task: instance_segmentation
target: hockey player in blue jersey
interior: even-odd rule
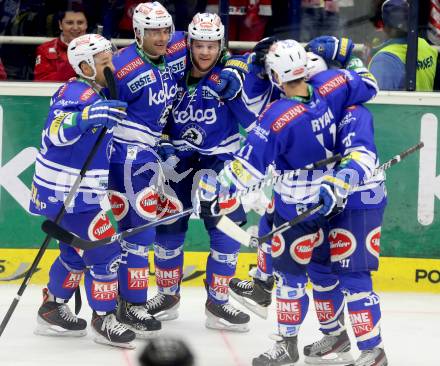
[[[174,32],[174,26],[171,16],[159,2],[140,3],[135,9],[133,15],[133,23],[135,43],[121,50],[113,60],[115,67],[115,77],[120,99],[128,103],[127,116],[114,131],[114,144],[110,167],[109,186],[109,196],[113,212],[118,222],[118,229],[121,231],[141,225],[147,221],[155,219],[157,204],[157,180],[156,169],[158,161],[157,151],[163,129],[177,92],[177,86],[172,68],[166,61],[167,48]],[[145,337],[154,333],[161,329],[161,323],[149,314],[145,308],[148,286],[148,250],[155,237],[155,229],[151,228],[121,241],[122,259],[119,269],[119,299],[117,316],[119,320],[131,328],[140,337]],[[177,42],[172,44],[172,56],[176,73],[182,68],[180,56],[185,47]]]
[[[186,40],[183,32],[174,32],[172,17],[158,1],[150,3],[141,3],[134,9],[133,22],[135,43],[120,51],[113,61],[115,65],[115,76],[121,100],[128,102],[127,117],[116,128],[114,134],[114,150],[112,156],[109,180],[109,195],[114,214],[118,222],[118,230],[124,230],[141,225],[147,221],[155,219],[158,199],[157,185],[159,153],[167,148],[168,142],[162,140],[162,130],[165,125],[177,93],[177,82],[182,76],[186,66],[187,58]],[[118,319],[128,325],[141,337],[150,335],[161,328],[161,324],[149,314],[145,306],[148,288],[148,251],[155,237],[155,229],[151,228],[121,241],[123,259],[119,271],[120,297],[119,295]],[[236,78],[236,71],[226,70],[220,77],[220,82],[215,86],[224,97],[239,91],[242,82]]]
[[[188,43],[190,59],[184,78],[178,84],[178,97],[173,108],[166,130],[180,160],[176,168],[176,175],[186,175],[182,180],[169,175],[170,191],[164,191],[161,195],[159,211],[165,216],[192,206],[193,182],[198,180],[202,171],[211,170],[218,173],[223,167],[225,163],[240,146],[239,121],[244,128],[249,128],[257,117],[246,108],[240,97],[231,95],[231,99],[221,98],[214,90],[223,68],[220,59],[224,51],[224,27],[217,14],[200,13],[195,15],[188,28]],[[249,316],[235,308],[228,302],[228,283],[235,271],[239,244],[215,228],[213,218],[207,218],[204,223],[210,237],[210,254],[207,261],[206,283],[208,295],[208,299],[206,303],[207,327],[237,331],[248,331]],[[183,267],[183,245],[188,226],[189,216],[158,228],[154,247],[156,279],[158,294],[147,302],[147,309],[159,319],[168,320],[176,318],[180,299],[180,285]],[[230,218],[237,222],[244,222],[246,218],[243,208],[235,201],[222,204]]]
[[[220,173],[219,178],[222,186],[239,189],[253,184],[263,178],[269,165],[274,165],[278,171],[283,172],[299,168],[332,155],[335,147],[336,122],[341,119],[344,109],[354,103],[362,103],[373,97],[378,92],[374,80],[366,73],[361,76],[354,72],[345,70],[330,70],[321,73],[307,84],[304,79],[306,72],[306,53],[303,47],[293,40],[276,42],[272,45],[266,58],[267,73],[272,83],[283,90],[285,96],[270,104],[260,116],[259,123],[248,136],[247,142],[239,152],[234,155],[235,160]],[[297,336],[308,307],[308,297],[305,291],[305,286],[307,282],[306,267],[310,261],[314,245],[324,237],[327,224],[325,219],[319,215],[314,215],[302,223],[273,238],[276,250],[272,252],[274,268],[277,280],[278,341],[272,350],[261,355],[253,360],[253,365],[283,365],[296,362],[299,358],[297,347]],[[292,219],[318,201],[322,180],[325,175],[325,168],[284,180],[275,186],[275,202],[274,225],[278,226],[287,221]],[[202,215],[218,213],[219,200],[215,198],[210,201],[201,201]],[[206,182],[200,186],[203,198],[207,198],[212,188],[206,189]]]
[[[374,137],[373,119],[371,113],[363,106],[347,107],[342,119],[337,125],[336,151],[344,157],[336,169],[341,176],[345,172],[355,172],[359,182],[365,182],[346,197],[346,187],[344,183],[333,180],[333,176],[324,177],[324,182],[320,195],[324,204],[324,215],[332,215],[329,221],[328,243],[315,247],[311,262],[308,266],[307,271],[313,286],[313,294],[315,309],[324,337],[319,341],[303,348],[307,363],[317,364],[325,362],[335,364],[361,366],[386,366],[388,362],[384,351],[380,328],[381,311],[379,298],[373,289],[371,271],[377,271],[379,266],[381,228],[384,209],[387,201],[383,180],[383,175],[373,176],[374,169],[378,167],[378,160]],[[350,352],[350,341],[346,331],[344,319],[344,306],[346,302],[349,318],[361,355],[355,362],[351,357]],[[340,199],[348,201],[341,213],[334,215],[334,204]],[[327,181],[338,187],[334,191],[330,191]],[[334,192],[341,192],[340,197]]]
[[[257,266],[250,271],[250,274],[253,279],[252,281],[244,280],[237,278],[232,278],[229,285],[233,297],[252,311],[259,316],[266,319],[268,315],[268,308],[272,300],[272,290],[274,285],[272,260],[270,243],[264,243],[257,248]],[[319,73],[328,69],[326,62],[323,58],[311,52],[307,52],[307,64],[306,79],[309,80]],[[274,210],[274,202],[272,198],[268,204],[265,212],[260,219],[258,227],[258,234],[260,237],[271,231],[273,222]],[[254,103],[247,103],[249,107],[255,108],[259,110],[265,109],[261,103],[265,98],[259,99],[254,96]],[[264,95],[268,93],[279,95],[279,89],[267,91],[267,86],[262,89]],[[244,91],[249,91],[248,87],[246,79]],[[252,89],[252,93],[255,93],[255,89]],[[264,78],[268,75],[262,75]],[[258,77],[261,81],[262,77]],[[260,204],[265,202],[263,200]]]
[[[42,135],[42,144],[37,158],[31,192],[30,211],[53,220],[61,208],[65,199],[80,171],[102,128],[108,128],[106,135],[80,185],[76,196],[71,205],[67,207],[60,225],[84,239],[95,240],[110,236],[115,233],[109,219],[99,205],[106,195],[113,128],[124,118],[126,103],[113,100],[107,100],[103,92],[106,85],[103,71],[106,66],[113,69],[111,43],[101,36],[94,34],[88,34],[72,40],[68,48],[68,58],[78,77],[70,80],[58,89],[52,98],[50,109]],[[52,265],[49,274],[48,288],[43,290],[43,303],[38,311],[38,327],[34,333],[44,335],[77,336],[86,336],[86,321],[72,314],[67,303],[79,285],[85,271],[85,285],[88,302],[93,311],[91,325],[94,332],[95,342],[125,347],[135,338],[135,334],[118,321],[115,316],[118,288],[117,269],[121,258],[119,243],[114,243],[84,252],[71,247],[61,242],[59,256]]]
[[[315,364],[346,364],[352,360],[350,353],[350,343],[343,323],[344,292],[348,299],[357,298],[360,288],[366,288],[365,297],[374,298],[374,302],[361,298],[364,303],[370,305],[359,308],[360,301],[354,305],[349,302],[349,311],[354,332],[358,338],[358,345],[363,354],[353,365],[383,365],[387,363],[381,342],[379,327],[380,313],[378,296],[373,292],[369,271],[377,270],[378,264],[380,229],[384,207],[386,203],[385,192],[381,184],[382,175],[365,184],[348,196],[347,205],[344,212],[330,220],[329,226],[330,234],[328,243],[315,246],[311,261],[308,267],[308,274],[313,283],[315,307],[325,336],[322,340],[304,348],[306,361]],[[347,108],[344,116],[337,126],[337,152],[348,157],[340,167],[357,166],[360,179],[364,180],[368,178],[378,163],[374,141],[372,116],[367,109],[359,106]],[[240,281],[237,277],[231,280],[230,285],[233,296],[243,304],[261,316],[267,317],[267,307],[271,302],[271,293],[273,285],[271,246],[265,243],[258,248],[258,261],[256,270],[252,272],[253,281]],[[308,78],[327,68],[325,62],[318,56],[308,51]],[[260,221],[259,236],[271,231],[273,219],[273,205],[269,205],[267,212]],[[357,323],[360,316],[355,309],[372,316],[366,316],[371,322],[369,329],[375,329],[367,332]],[[341,242],[345,242],[349,247],[341,246]],[[357,163],[350,157],[356,156]]]

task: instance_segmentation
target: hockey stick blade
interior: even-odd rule
[[[189,215],[195,211],[191,208],[181,212],[153,221],[137,227],[129,229],[120,233],[117,233],[109,237],[94,241],[83,239],[71,233],[55,223],[49,220],[44,221],[42,225],[42,230],[52,237],[70,246],[81,249],[86,250],[92,249],[106,245],[118,240],[125,238],[143,231],[149,228],[155,227],[170,221]]]

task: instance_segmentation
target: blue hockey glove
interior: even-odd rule
[[[219,82],[213,84],[212,89],[218,94],[220,98],[228,100],[233,99],[241,92],[243,85],[243,79],[241,74],[237,70],[229,68],[224,68],[221,72],[219,76]]]
[[[77,125],[82,133],[90,129],[98,127],[105,127],[110,129],[119,123],[126,115],[125,108],[127,107],[127,103],[116,100],[100,100],[94,104],[84,108],[82,112],[77,114]]]
[[[241,92],[243,85],[244,76],[248,71],[247,57],[239,56],[233,58],[229,58],[225,63],[225,65],[221,72],[219,76],[219,81],[211,87],[218,94],[220,98],[229,100],[234,98]]]
[[[339,213],[344,209],[347,202],[347,198],[351,187],[348,181],[349,175],[345,174],[341,171],[337,174],[324,176],[323,181],[321,185],[319,195],[320,201],[323,205],[319,213],[325,216],[333,216]]]
[[[347,38],[338,38],[331,36],[322,36],[315,38],[307,44],[306,49],[308,51],[310,51],[322,57],[327,61],[338,61],[345,67],[351,56],[352,51],[354,47],[354,44],[351,39]]]

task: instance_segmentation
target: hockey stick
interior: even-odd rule
[[[253,236],[242,229],[226,216],[221,217],[216,226],[222,232],[243,245],[249,247],[257,247],[263,243],[272,239],[272,237],[285,231],[306,219],[319,212],[323,205],[320,203],[305,211],[291,220],[284,223],[278,227],[261,237]],[[380,174],[392,166],[397,164],[411,154],[423,148],[424,144],[423,142],[419,142],[419,143],[394,156],[374,170],[373,176]],[[366,182],[362,182],[351,188],[353,190]]]
[[[138,233],[148,228],[154,227],[179,218],[189,215],[195,211],[191,208],[167,217],[147,223],[138,227],[129,229],[120,233],[114,234],[113,236],[94,241],[83,239],[71,233],[60,226],[56,223],[49,220],[44,221],[42,225],[42,230],[54,238],[74,247],[86,250],[109,244],[113,242]],[[251,191],[256,190],[274,183],[287,176],[292,177],[299,174],[303,171],[315,168],[339,161],[341,159],[341,155],[339,154],[308,165],[305,168],[296,170],[267,180],[264,180],[257,184],[248,188],[248,189],[235,192],[235,193],[239,192],[241,196]]]
[[[170,221],[189,215],[195,211],[191,208],[178,213],[153,221],[146,223],[146,224],[117,233],[109,237],[94,241],[83,239],[64,229],[55,222],[48,220],[44,221],[42,225],[42,230],[52,237],[64,243],[77,248],[85,250],[93,249],[102,246],[107,245],[113,242],[138,233],[143,231],[148,228],[152,228]]]
[[[29,283],[32,276],[36,270],[51,240],[51,236],[47,235],[42,244],[30,268],[27,272],[19,289],[1,323],[0,328],[0,336],[2,335],[16,307]],[[101,144],[107,132],[107,128],[103,128],[97,139],[86,160],[67,197],[55,218],[55,223],[59,224],[61,221],[66,211],[66,207],[68,207],[74,198],[82,180]],[[108,67],[103,70],[110,93],[112,99],[118,99],[115,81],[111,70]]]
[[[225,201],[229,200],[233,198],[238,198],[246,195],[251,192],[255,191],[260,190],[265,187],[269,187],[274,185],[282,180],[287,178],[287,179],[295,177],[299,175],[304,171],[316,169],[327,165],[333,163],[339,162],[342,158],[341,154],[337,154],[333,156],[310,164],[309,164],[302,168],[293,170],[286,173],[262,180],[256,184],[248,187],[244,189],[238,190],[232,193],[225,195],[219,194],[219,201]]]

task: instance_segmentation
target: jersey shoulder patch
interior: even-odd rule
[[[70,79],[67,83],[62,86],[55,95],[54,102],[57,106],[64,107],[83,104],[92,104],[95,100],[99,98],[98,94],[88,85],[75,79]]]
[[[304,104],[292,101],[287,101],[279,100],[271,105],[271,107],[268,111],[271,116],[272,122],[270,127],[272,131],[278,133],[283,129],[289,124],[300,116],[308,110]]]
[[[131,45],[118,54],[117,56],[113,58],[113,62],[115,67],[115,74],[117,79],[121,80],[125,78],[139,68],[145,64],[141,57],[136,53],[135,49],[136,45]]]
[[[186,37],[184,33],[185,32],[178,31],[180,32],[175,32],[167,47],[166,54],[168,56],[170,56],[184,50],[186,53],[187,43]]]

